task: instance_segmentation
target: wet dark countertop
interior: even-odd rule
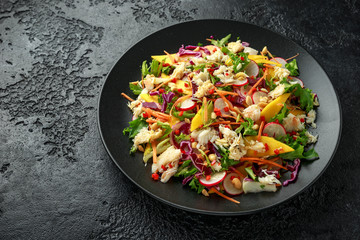
[[[358,65],[360,61],[360,4],[357,0],[335,1],[249,1],[234,1],[118,0],[76,0],[38,1],[0,0],[0,239],[276,239],[360,239],[360,196],[359,191],[360,157],[357,151],[359,146],[360,72]],[[163,204],[148,196],[125,177],[107,155],[100,139],[96,120],[98,95],[107,74],[116,60],[133,44],[152,32],[169,25],[190,20],[209,18],[231,19],[253,23],[286,35],[310,52],[320,63],[328,74],[340,97],[343,114],[343,131],[339,148],[330,166],[317,182],[301,194],[281,205],[255,215],[235,217],[215,217],[186,212]]]

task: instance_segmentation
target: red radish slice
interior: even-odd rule
[[[187,111],[192,109],[195,108],[196,104],[194,101],[190,99],[186,99],[186,100],[182,102],[179,108],[179,110],[183,111]]]
[[[270,122],[265,125],[263,131],[263,135],[264,133],[268,134],[269,137],[273,137],[276,138],[281,136],[285,136],[286,135],[286,131],[284,127],[280,124],[275,122]]]
[[[243,97],[246,97],[248,92],[250,91],[251,87],[250,85],[247,85],[246,88],[244,86],[240,88],[240,92]]]
[[[249,64],[247,65],[245,69],[245,73],[250,77],[252,77],[256,78],[258,76],[259,72],[259,67],[257,63],[255,61],[251,60]]]
[[[288,80],[290,84],[297,84],[297,83],[301,85],[302,88],[304,88],[304,84],[302,80],[296,77],[288,77]]]
[[[226,106],[228,109],[229,107],[224,101],[222,98],[219,98],[215,100],[214,105],[214,109],[219,109],[222,115],[230,115],[229,110],[227,111],[225,111]],[[232,105],[231,106],[232,108]]]
[[[242,181],[242,179],[235,173],[230,173],[224,178],[223,185],[224,189],[228,194],[233,195],[238,195],[244,192],[243,191],[242,186],[241,189],[235,188],[235,187],[232,182],[232,177],[240,178],[239,179],[241,183]]]
[[[206,180],[206,177],[202,176],[203,177],[199,178],[199,182],[204,186],[209,187],[219,184],[222,180],[223,181],[226,176],[226,171],[221,171],[223,172],[219,172],[212,174],[210,179],[208,180]]]
[[[251,97],[252,97],[253,104],[258,104],[260,102],[260,98],[262,97],[266,97],[267,95],[267,93],[261,91],[257,91],[253,93]]]
[[[243,86],[249,83],[248,80],[249,79],[246,79],[242,80],[237,80],[232,84],[235,86]]]
[[[276,57],[269,60],[273,62],[279,63],[283,66],[280,67],[285,68],[285,64],[287,64],[287,61],[284,59],[280,57]]]

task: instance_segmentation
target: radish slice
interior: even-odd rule
[[[280,57],[276,57],[269,60],[273,62],[279,63],[283,66],[280,67],[285,68],[285,64],[287,64],[286,60]]]
[[[214,105],[214,109],[219,109],[222,115],[228,115],[230,114],[229,111],[225,111],[225,107],[226,107],[230,108],[229,107],[224,101],[222,98],[219,98],[215,100]]]
[[[237,80],[232,84],[235,86],[243,86],[249,83],[247,78],[243,80]]]
[[[251,60],[249,64],[247,65],[245,69],[245,73],[250,77],[252,77],[256,78],[258,76],[259,72],[259,67],[257,63],[255,61]]]
[[[230,173],[224,178],[223,185],[224,189],[228,194],[233,195],[238,195],[244,192],[243,191],[242,186],[241,189],[235,188],[235,187],[232,183],[232,179],[230,178],[234,177],[239,178],[239,179],[242,183],[242,179],[235,173]]]
[[[302,80],[296,77],[288,77],[288,80],[290,84],[297,84],[297,83],[301,85],[302,88],[304,88],[304,84]]]
[[[261,91],[257,91],[253,93],[251,97],[252,97],[253,104],[258,104],[260,102],[260,98],[262,97],[266,97],[267,95],[267,93]]]
[[[193,100],[189,99],[185,99],[187,100],[183,101],[178,109],[182,111],[187,111],[192,109],[195,108],[196,104]]]
[[[240,88],[240,92],[242,96],[246,98],[248,92],[250,91],[251,87],[252,86],[247,85],[245,88],[244,86]]]
[[[286,135],[286,131],[284,127],[280,124],[275,122],[270,122],[265,125],[263,131],[263,135],[264,133],[268,134],[269,137],[278,138],[276,137],[284,136]]]
[[[226,176],[226,171],[221,171],[223,172],[219,172],[212,174],[210,179],[208,180],[206,180],[206,178],[202,176],[203,177],[199,178],[199,182],[204,186],[209,187],[219,184],[222,180],[223,181]]]

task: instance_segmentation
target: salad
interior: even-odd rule
[[[302,80],[298,78],[299,71],[296,59],[297,55],[287,59],[273,56],[266,46],[260,51],[251,48],[249,43],[238,40],[230,42],[231,34],[217,41],[210,36],[208,45],[199,44],[186,46],[182,45],[177,53],[152,56],[152,62],[143,61],[141,68],[142,80],[130,82],[129,86],[135,97],[132,98],[123,93],[133,114],[133,118],[128,127],[123,131],[134,143],[129,153],[142,152],[145,165],[151,161],[151,180],[165,183],[172,179],[180,181],[191,189],[206,196],[214,193],[231,201],[240,203],[232,197],[243,193],[272,192],[295,181],[299,172],[301,161],[318,159],[318,155],[311,145],[316,143],[318,137],[311,134],[307,128],[316,128],[315,120],[316,116],[315,107],[319,106],[317,95],[303,85]],[[283,180],[285,172],[292,172],[289,178]]]

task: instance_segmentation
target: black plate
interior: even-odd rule
[[[173,206],[194,212],[218,215],[238,215],[252,213],[281,203],[295,196],[313,183],[322,173],[330,162],[336,150],[340,138],[341,128],[341,112],[338,98],[328,77],[316,60],[306,51],[294,42],[281,35],[266,29],[251,24],[225,20],[198,20],[174,25],[153,33],[132,46],[116,63],[108,76],[101,93],[98,112],[98,122],[103,142],[109,154],[115,163],[128,178],[147,193],[159,200]],[[151,163],[144,167],[142,159],[142,154],[138,153],[134,156],[129,156],[129,150],[132,144],[127,137],[122,134],[123,129],[127,127],[132,115],[127,106],[127,101],[119,95],[122,91],[131,96],[131,92],[128,87],[128,82],[141,79],[140,66],[144,59],[150,60],[150,55],[161,55],[165,49],[169,53],[177,52],[179,47],[183,44],[191,44],[195,45],[199,42],[206,43],[205,39],[212,35],[216,38],[221,38],[231,33],[234,41],[238,35],[242,41],[250,42],[252,47],[261,50],[265,44],[273,54],[284,57],[290,57],[299,52],[297,59],[301,74],[300,77],[304,82],[306,86],[318,94],[321,106],[318,110],[317,124],[318,128],[312,131],[320,135],[316,148],[321,158],[309,164],[303,164],[297,182],[281,189],[274,193],[250,194],[234,197],[242,203],[238,205],[214,195],[209,197],[197,194],[188,187],[183,187],[180,181],[171,180],[166,184],[151,181]]]

